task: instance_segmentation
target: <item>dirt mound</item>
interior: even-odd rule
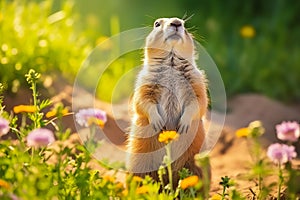
[[[275,133],[275,125],[280,123],[283,121],[287,121],[291,120],[300,121],[300,111],[299,107],[295,106],[288,106],[281,103],[277,101],[273,100],[261,95],[255,94],[242,94],[244,95],[239,95],[233,98],[228,101],[228,110],[225,125],[234,129],[247,126],[251,121],[258,120],[262,121],[267,133],[263,136],[265,144],[269,144],[277,141]]]

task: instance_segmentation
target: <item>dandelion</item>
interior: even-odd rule
[[[64,108],[62,104],[58,103],[60,104],[56,104],[53,109],[52,109],[48,112],[46,113],[46,117],[49,118],[57,116],[59,117],[60,116],[64,116],[68,114],[69,113],[69,109],[68,108]]]
[[[59,111],[58,113],[56,109],[55,111],[54,109],[49,111],[49,112],[46,113],[46,117],[48,118],[52,118],[53,117],[58,116],[61,114],[63,116],[67,114],[68,114],[68,109],[66,108],[64,108],[59,115]]]
[[[132,180],[136,182],[142,182],[143,180],[144,179],[138,176],[133,176]]]
[[[249,129],[247,128],[241,128],[236,131],[236,136],[239,137],[247,137],[249,134]]]
[[[13,109],[14,113],[18,114],[19,113],[25,112],[26,113],[33,113],[37,111],[37,107],[36,106],[28,105],[17,105],[19,106],[14,106]]]
[[[221,195],[217,194],[215,194],[209,199],[212,200],[222,200],[223,199]]]
[[[299,124],[295,121],[291,122],[290,121],[286,122],[282,122],[281,124],[276,125],[276,130],[278,139],[285,141],[295,142],[299,139],[300,135],[300,129]]]
[[[104,177],[103,175],[103,179],[109,182],[113,183],[115,181],[115,177],[109,175],[105,175]]]
[[[128,194],[128,189],[125,189],[121,192],[123,196],[127,196]]]
[[[267,151],[267,155],[274,163],[279,164],[283,164],[288,162],[289,161],[290,161],[297,156],[297,153],[295,152],[295,148],[294,146],[290,146],[283,144],[276,143],[269,146]]]
[[[92,108],[88,109],[82,109],[77,113],[76,113],[75,117],[78,124],[82,126],[87,127],[91,125],[91,124],[95,124],[101,126],[99,127],[103,127],[107,120],[106,112],[99,109],[95,109]]]
[[[253,26],[247,25],[243,26],[240,30],[240,35],[244,38],[253,38],[255,36],[256,32]]]
[[[149,190],[148,186],[144,185],[139,187],[136,189],[136,194],[144,194],[148,192]]]
[[[124,189],[124,187],[123,183],[119,182],[117,182],[116,187],[118,189]]]
[[[167,144],[172,141],[175,140],[177,140],[179,138],[179,134],[175,131],[163,131],[163,132],[159,134],[158,141],[163,143]]]
[[[6,190],[10,189],[10,187],[9,183],[4,180],[0,179],[0,189],[1,187],[6,189],[8,189]]]
[[[163,162],[166,164],[168,173],[169,182],[170,194],[173,194],[173,186],[172,169],[171,165],[172,161],[171,156],[171,149],[170,142],[178,139],[179,135],[176,131],[164,131],[160,133],[158,137],[158,141],[166,144],[165,148],[166,150],[166,154]]]
[[[237,137],[249,137],[256,138],[264,134],[265,130],[262,125],[261,121],[252,121],[248,126],[248,127],[238,129],[235,134],[236,134]]]
[[[47,129],[43,128],[37,128],[39,129],[35,129],[28,134],[27,139],[27,145],[31,147],[43,147],[48,145],[54,142],[55,140],[53,132]]]
[[[199,177],[195,175],[191,176],[190,176],[182,180],[181,180],[180,184],[180,188],[184,190],[184,189],[196,186],[199,181]]]
[[[0,118],[0,137],[7,134],[9,131],[10,130],[9,123],[7,120],[1,117]]]

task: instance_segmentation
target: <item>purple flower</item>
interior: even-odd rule
[[[53,132],[47,129],[43,128],[39,128],[30,132],[27,137],[27,145],[33,147],[43,147],[48,145],[54,142],[55,140]]]
[[[285,141],[296,142],[298,139],[300,135],[300,131],[299,124],[297,122],[293,121],[294,122],[283,122],[280,124],[276,125],[276,127],[277,137],[281,140]]]
[[[276,143],[269,146],[267,151],[267,155],[274,163],[279,164],[277,163],[282,164],[286,163],[291,160],[297,156],[297,153],[295,152],[295,148],[294,146],[290,146],[283,144]]]
[[[5,119],[1,117],[0,118],[0,137],[7,134],[8,133],[10,129],[9,125],[9,121],[8,121]]]
[[[107,120],[106,112],[104,111],[103,110],[90,108],[91,109],[83,109],[79,110],[79,111],[75,116],[77,123],[82,126],[87,127],[91,124],[94,123],[103,127],[103,126]]]

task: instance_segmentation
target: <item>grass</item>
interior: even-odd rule
[[[226,2],[209,1],[204,3],[193,0],[183,2],[179,1],[151,2],[146,8],[142,2],[135,0],[131,3],[127,0],[120,2],[104,0],[100,3],[94,0],[87,5],[81,1],[66,1],[62,3],[53,0],[45,1],[22,0],[10,1],[5,1],[0,2],[0,66],[2,70],[0,80],[5,86],[9,92],[16,92],[26,82],[23,76],[31,67],[42,73],[59,73],[72,82],[76,77],[78,71],[92,49],[103,40],[123,31],[146,26],[151,26],[155,18],[175,16],[182,17],[185,12],[195,15],[186,23],[189,31],[193,33],[197,41],[201,42],[214,59],[222,76],[226,89],[228,97],[241,93],[257,92],[285,102],[297,102],[300,98],[300,91],[298,87],[299,73],[299,46],[295,41],[299,40],[300,29],[297,25],[300,3],[296,0],[285,1],[277,0],[239,2],[231,0]],[[125,55],[115,60],[105,72],[97,89],[97,96],[106,101],[111,101],[112,93],[121,77],[136,66],[141,65],[141,52],[131,52],[131,55]],[[122,85],[122,94],[116,94],[115,100],[121,99],[128,95],[134,80],[133,76],[126,79]],[[243,34],[243,27],[249,27],[254,31],[252,35]],[[114,45],[114,52],[119,50],[118,45]],[[87,84],[83,82],[87,89],[93,89]],[[98,73],[89,72],[89,77]]]

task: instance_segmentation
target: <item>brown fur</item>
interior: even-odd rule
[[[172,164],[174,187],[177,185],[179,179],[178,175],[178,171],[184,167],[187,168],[196,175],[202,178],[202,170],[194,164],[194,155],[200,152],[205,136],[205,132],[202,120],[206,113],[207,105],[206,79],[204,73],[198,70],[195,64],[193,41],[190,34],[182,26],[177,29],[179,36],[168,40],[169,35],[174,33],[174,28],[170,24],[180,21],[183,24],[182,20],[175,18],[169,19],[165,18],[156,20],[161,23],[161,27],[155,27],[147,38],[145,52],[144,67],[138,77],[131,105],[133,114],[128,144],[129,158],[127,165],[129,170],[135,174],[143,177],[148,174],[158,181],[157,170],[162,163],[162,159],[165,154],[164,145],[158,141],[158,134],[163,130],[175,130],[181,133],[178,141],[174,141],[171,146],[171,151],[174,162]]]

